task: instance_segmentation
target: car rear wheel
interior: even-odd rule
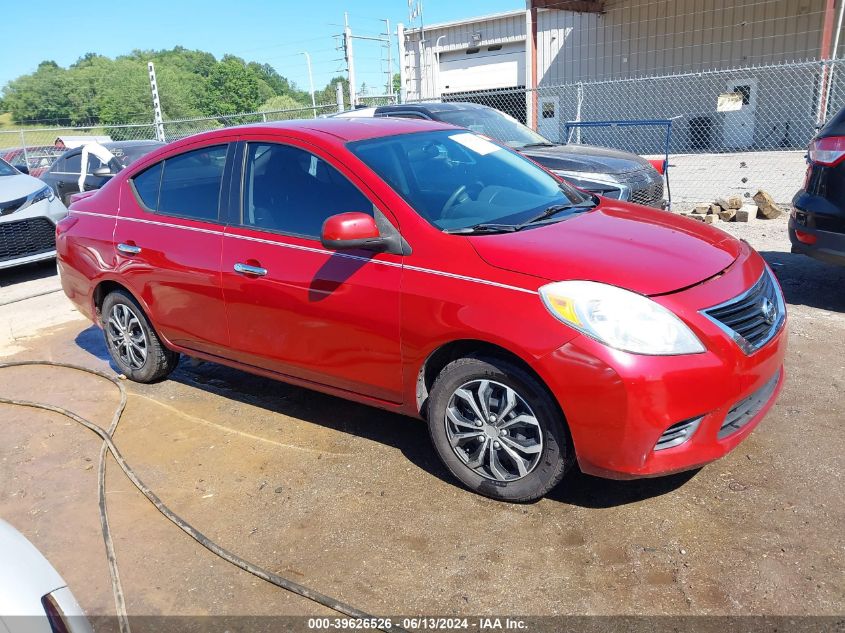
[[[469,489],[495,499],[519,502],[532,501],[543,497],[561,481],[573,461],[572,445],[563,418],[549,393],[531,374],[514,364],[500,359],[467,357],[452,362],[443,369],[432,387],[428,410],[429,431],[436,450],[447,468]]]
[[[133,381],[145,383],[155,382],[165,377],[175,369],[179,359],[179,354],[168,349],[163,345],[137,301],[125,291],[117,290],[106,295],[101,308],[101,322],[107,347],[113,360],[123,374]]]

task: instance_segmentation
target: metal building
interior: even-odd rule
[[[405,30],[402,39],[403,89],[408,100],[440,98],[490,103],[533,126],[549,138],[560,139],[563,123],[576,114],[564,88],[583,82],[616,82],[649,76],[688,75],[704,71],[752,67],[831,57],[836,20],[836,0],[739,0],[731,3],[714,0],[527,0],[525,9]],[[741,92],[745,101],[742,110],[730,116],[711,134],[720,135],[716,141],[727,147],[748,148],[772,131],[755,124],[758,106],[773,108],[764,118],[784,122],[789,137],[789,122],[776,110],[775,87],[786,92],[820,91],[816,75],[789,79],[739,72],[718,80],[708,91]],[[695,103],[696,99],[716,100],[689,82],[689,91],[681,80],[655,100],[655,115],[661,117],[706,110]],[[615,117],[627,118],[626,99],[617,98]],[[637,86],[632,84],[625,94],[636,99]],[[807,112],[809,126],[814,122],[813,112]],[[760,95],[769,95],[762,105]]]

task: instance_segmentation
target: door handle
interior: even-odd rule
[[[267,269],[257,266],[253,266],[248,264],[240,263],[235,263],[233,269],[238,273],[247,275],[260,276],[264,276],[268,273]]]
[[[117,246],[117,250],[123,253],[131,255],[139,254],[142,249],[136,245],[124,243],[119,243]]]

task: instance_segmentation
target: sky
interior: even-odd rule
[[[80,3],[63,0],[42,0],[35,11],[27,2],[4,2],[0,24],[0,88],[15,77],[34,71],[42,60],[52,60],[65,68],[89,51],[112,57],[138,49],[161,49],[181,46],[210,52],[218,58],[227,53],[274,66],[280,74],[292,80],[303,90],[309,89],[304,50],[311,55],[315,89],[320,90],[333,77],[344,72],[343,52],[335,48],[339,41],[334,36],[343,32],[344,12],[348,12],[353,35],[378,36],[386,31],[382,19],[389,18],[393,35],[394,68],[397,73],[395,31],[397,22],[408,24],[408,0],[296,0],[142,0],[134,2]],[[428,24],[523,8],[524,0],[423,0],[423,17]],[[353,45],[357,83],[383,86],[386,80],[386,52],[378,42],[355,40]]]

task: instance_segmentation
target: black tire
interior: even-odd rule
[[[151,383],[163,379],[175,369],[179,360],[179,354],[165,347],[158,336],[140,305],[127,291],[116,290],[106,295],[101,307],[101,323],[107,348],[112,359],[122,373],[131,380],[142,383]],[[116,307],[120,311],[127,308],[137,321],[137,326],[133,325],[134,332],[143,332],[143,347],[146,353],[142,363],[133,363],[128,354],[128,349],[124,348],[119,349],[110,333],[114,331],[109,321]]]
[[[494,499],[515,502],[531,502],[543,497],[561,481],[574,461],[574,453],[569,433],[559,409],[550,394],[536,378],[520,367],[505,360],[482,357],[466,357],[451,362],[441,371],[431,390],[428,409],[428,426],[432,441],[442,461],[454,476],[472,491]],[[512,389],[532,411],[542,433],[542,446],[537,463],[527,474],[517,479],[501,481],[479,474],[460,458],[450,443],[447,427],[447,408],[453,395],[460,387],[477,380],[489,380]],[[480,445],[485,436],[481,435],[476,440]]]

